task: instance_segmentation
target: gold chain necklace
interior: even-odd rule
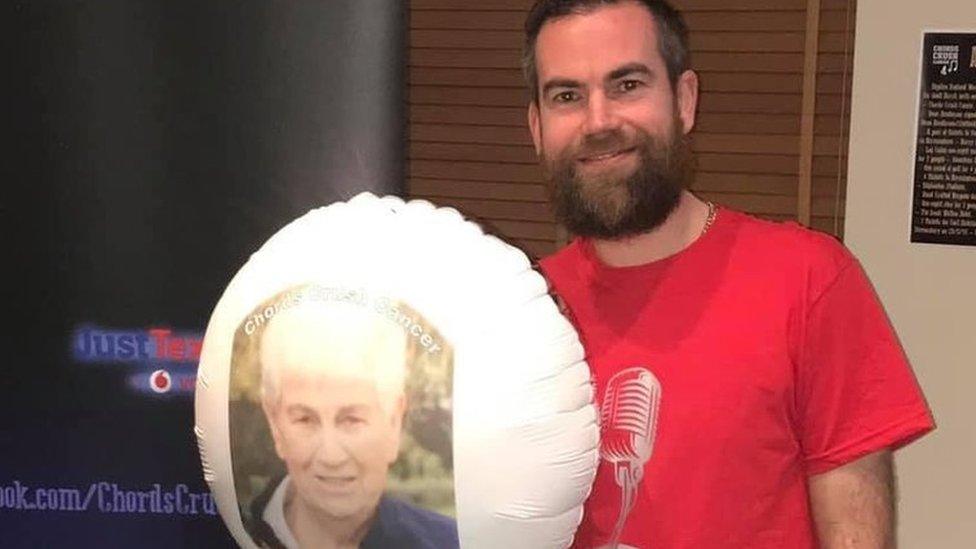
[[[717,216],[717,211],[718,209],[715,204],[710,201],[706,201],[708,208],[708,213],[706,218],[705,223],[699,235],[700,239],[710,228],[713,224]]]

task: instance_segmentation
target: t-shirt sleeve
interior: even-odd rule
[[[814,297],[807,311],[798,364],[797,404],[800,438],[808,475],[819,474],[885,448],[894,450],[934,429],[934,421],[902,348],[870,283],[857,261],[850,257],[823,290]]]

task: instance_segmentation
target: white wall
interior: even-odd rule
[[[922,31],[928,29],[976,32],[976,0],[858,0],[847,217],[845,242],[860,258],[871,277],[900,336],[934,412],[939,430],[900,452],[897,460],[900,479],[900,547],[904,549],[971,549],[976,547],[976,248],[909,243],[913,157]]]

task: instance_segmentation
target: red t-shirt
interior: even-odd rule
[[[688,248],[666,259],[635,267],[611,268],[598,261],[589,242],[580,239],[542,262],[543,271],[564,301],[581,336],[595,381],[602,422],[601,463],[574,546],[587,549],[609,543],[625,505],[625,485],[636,480],[632,506],[623,523],[619,544],[643,549],[776,548],[804,549],[816,546],[808,504],[807,475],[821,473],[877,450],[902,446],[935,427],[932,417],[890,324],[859,264],[846,249],[830,237],[795,225],[768,222],[722,208],[711,228]]]

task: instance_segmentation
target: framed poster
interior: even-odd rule
[[[923,38],[913,192],[911,242],[976,246],[976,32],[925,32]]]

